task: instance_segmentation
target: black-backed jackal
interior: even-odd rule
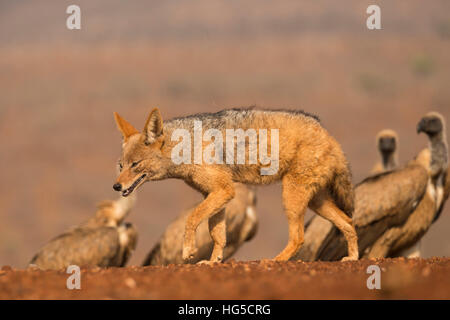
[[[204,199],[187,218],[184,236],[183,259],[192,259],[196,254],[195,234],[198,226],[204,219],[209,219],[210,232],[215,244],[210,259],[211,263],[223,261],[226,233],[224,207],[235,195],[234,182],[257,185],[262,185],[281,181],[283,189],[282,198],[289,225],[289,238],[287,246],[274,260],[288,261],[298,250],[303,242],[304,214],[308,206],[318,214],[331,221],[343,232],[348,244],[348,255],[344,260],[358,260],[357,236],[351,218],[354,208],[354,197],[349,166],[339,144],[321,125],[316,117],[300,111],[237,109],[224,110],[216,113],[206,113],[171,119],[164,123],[159,110],[154,108],[149,116],[141,133],[115,112],[115,120],[123,137],[122,154],[120,161],[121,172],[112,188],[126,196],[147,181],[171,178],[181,179],[204,195]],[[225,141],[227,146],[219,145]]]

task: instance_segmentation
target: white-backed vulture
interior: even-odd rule
[[[445,191],[443,187],[447,170],[447,145],[445,135],[445,122],[442,116],[436,113],[430,113],[423,117],[418,126],[418,131],[427,133],[430,141],[430,147],[420,152],[417,158],[403,168],[386,172],[368,178],[355,187],[355,213],[353,217],[353,222],[357,230],[360,256],[374,258],[396,256],[403,253],[417,243],[437,218],[444,202]],[[337,260],[344,256],[346,251],[345,244],[339,232],[325,220],[314,217],[308,225],[305,235],[305,243],[296,258],[308,261],[321,260]],[[320,234],[318,240],[314,237]]]
[[[387,257],[395,257],[414,246],[423,236],[428,230],[433,222],[437,220],[443,208],[444,200],[444,192],[448,167],[448,148],[446,137],[445,121],[442,115],[435,112],[431,112],[421,119],[417,127],[418,133],[423,132],[429,137],[430,141],[429,149],[422,151],[428,154],[431,160],[429,170],[429,181],[427,187],[427,192],[417,208],[410,216],[404,225],[392,228],[385,232],[372,246],[365,255],[370,258]]]
[[[73,228],[53,239],[41,248],[37,254],[30,260],[30,266],[37,266],[38,268],[46,270],[51,269],[55,270],[66,268],[70,265],[85,266],[89,266],[110,267],[114,266],[119,267],[124,266],[130,257],[136,246],[137,238],[137,232],[133,225],[123,222],[135,203],[135,196],[126,198],[122,197],[115,201],[104,201],[99,204],[95,216],[78,226]]]
[[[225,209],[227,232],[227,243],[224,252],[224,261],[230,257],[247,241],[251,240],[255,235],[257,228],[257,218],[255,212],[256,197],[254,191],[242,184],[235,183],[235,197],[226,205]],[[179,264],[186,263],[182,258],[182,251],[185,222],[190,210],[184,212],[175,220],[169,225],[160,239],[150,252],[143,263],[143,265],[158,265]],[[196,240],[198,251],[195,257],[189,263],[195,263],[209,258],[213,248],[213,242],[209,233],[208,226],[208,222],[204,221],[199,227],[196,234]]]
[[[380,160],[373,168],[370,174],[378,174],[387,171],[395,169],[398,167],[398,145],[399,141],[398,136],[396,132],[390,129],[384,129],[377,134],[376,141],[376,145],[378,150],[380,154]]]

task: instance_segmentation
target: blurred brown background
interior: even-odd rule
[[[401,162],[407,161],[426,145],[426,138],[415,133],[416,122],[427,111],[438,110],[450,121],[450,2],[445,0],[430,1],[270,1],[266,0],[130,1],[107,0],[35,1],[0,0],[0,265],[25,266],[33,254],[49,239],[93,215],[97,201],[117,197],[112,188],[121,141],[111,114],[116,110],[138,127],[142,127],[151,107],[158,106],[166,118],[202,111],[217,111],[226,107],[253,105],[302,109],[318,114],[326,127],[341,143],[352,165],[355,183],[365,177],[378,157],[374,142],[376,133],[385,127],[399,131]],[[128,219],[137,225],[140,235],[137,251],[130,263],[140,264],[167,224],[183,210],[201,198],[182,181],[146,183],[140,190],[138,206]],[[275,256],[287,242],[287,225],[282,210],[280,185],[258,188],[260,228],[257,237],[237,254],[237,259],[257,259]],[[450,204],[426,236],[422,246],[425,256],[450,256]],[[382,30],[372,31],[366,29],[366,8],[375,2],[382,7]],[[66,7],[74,3],[81,7],[82,29],[71,31],[66,28]]]

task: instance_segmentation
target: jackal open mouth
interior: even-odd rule
[[[143,174],[128,188],[122,192],[122,196],[126,197],[133,192],[133,191],[139,184],[142,180],[143,179],[147,176],[147,174]]]

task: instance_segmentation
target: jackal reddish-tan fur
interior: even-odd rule
[[[126,196],[147,181],[174,178],[181,179],[204,195],[204,199],[192,212],[186,220],[183,249],[183,259],[187,260],[193,257],[196,251],[195,232],[201,221],[209,219],[210,232],[215,245],[209,261],[220,262],[223,258],[223,250],[226,243],[226,233],[224,212],[223,208],[234,196],[234,181],[246,184],[262,185],[281,181],[283,190],[282,194],[283,202],[289,225],[289,238],[287,246],[275,259],[281,261],[290,259],[298,250],[303,242],[304,222],[304,214],[308,206],[318,214],[334,223],[344,233],[348,246],[348,255],[344,260],[358,260],[357,237],[351,218],[354,207],[354,197],[349,166],[339,144],[321,125],[316,117],[301,111],[242,109],[225,110],[215,113],[206,113],[172,119],[164,123],[159,110],[154,108],[149,116],[141,133],[115,112],[115,117],[118,128],[123,136],[122,155],[120,161],[121,172],[113,188]],[[216,129],[225,137],[227,129],[242,129],[267,130],[267,150],[272,150],[271,141],[271,129],[277,129],[279,134],[279,156],[278,171],[271,175],[262,175],[260,170],[264,167],[261,163],[251,164],[246,160],[245,164],[175,164],[171,158],[172,150],[180,141],[172,141],[172,133],[177,129],[185,129],[193,136],[194,121],[201,121],[203,130]],[[204,148],[212,142],[202,141]]]

